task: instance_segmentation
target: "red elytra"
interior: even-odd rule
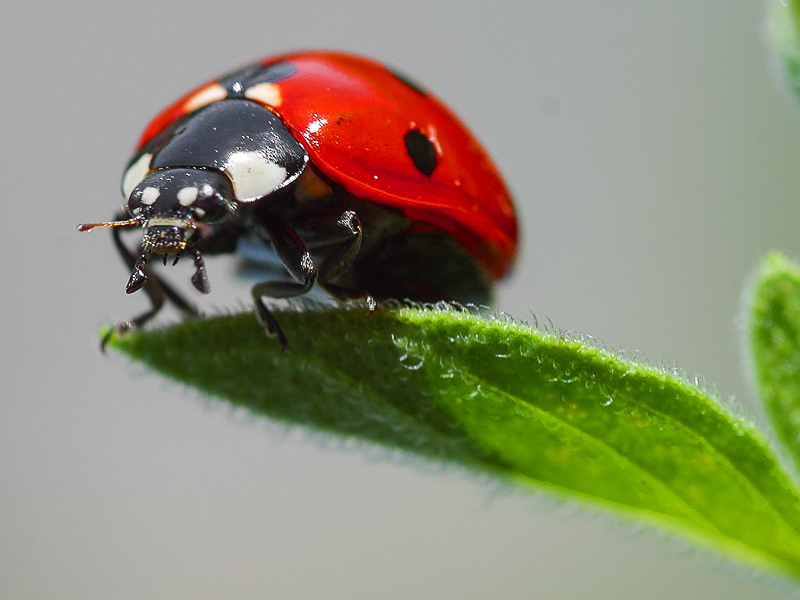
[[[518,229],[511,197],[493,162],[477,140],[448,108],[432,95],[376,62],[362,57],[337,52],[301,52],[274,56],[261,61],[262,67],[285,62],[297,68],[291,76],[273,83],[275,101],[259,103],[278,116],[298,142],[303,145],[315,167],[354,196],[382,205],[399,208],[419,231],[428,227],[441,229],[453,236],[466,251],[496,279],[508,273],[516,253]],[[199,107],[196,98],[219,80],[212,80],[188,93],[164,110],[150,122],[138,143],[139,150],[173,121]],[[436,152],[436,166],[428,176],[410,162],[404,136],[411,129],[417,129],[432,142]]]

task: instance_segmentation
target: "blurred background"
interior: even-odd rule
[[[78,1],[70,3],[18,3],[5,7],[0,25],[2,221],[0,460],[0,597],[17,599],[412,598],[559,598],[564,599],[781,598],[780,585],[657,533],[642,531],[595,510],[559,505],[543,494],[532,496],[444,471],[254,420],[98,351],[97,329],[146,307],[144,295],[125,296],[127,276],[105,233],[77,234],[74,224],[109,218],[120,204],[118,178],[142,127],[160,108],[201,81],[256,58],[291,49],[315,47],[351,50],[385,61],[430,87],[466,121],[490,151],[516,195],[524,239],[515,274],[498,292],[498,307],[523,319],[531,312],[557,326],[590,334],[606,344],[703,375],[737,411],[761,423],[742,356],[740,318],[744,285],[767,250],[776,247],[797,255],[800,214],[800,112],[780,85],[765,45],[764,4],[752,0],[454,2],[349,0],[276,2],[140,1],[133,4]],[[224,258],[208,265],[214,292],[204,307],[233,305],[249,296]],[[189,266],[174,273],[188,280]]]

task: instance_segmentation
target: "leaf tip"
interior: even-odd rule
[[[789,270],[795,271],[793,263],[786,255],[786,254],[779,250],[770,250],[764,258],[761,265],[761,274],[770,274],[774,272],[783,272]]]
[[[773,296],[786,286],[793,288],[800,283],[800,269],[794,261],[781,251],[773,250],[766,255],[757,271],[753,294],[756,309],[760,300]]]

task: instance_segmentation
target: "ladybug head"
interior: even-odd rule
[[[102,225],[114,227],[140,225],[143,229],[140,253],[126,287],[127,293],[133,293],[142,287],[148,280],[143,268],[152,256],[162,256],[165,264],[168,258],[172,256],[174,265],[184,253],[188,252],[193,255],[197,270],[191,281],[200,292],[207,293],[209,289],[203,261],[199,251],[195,247],[199,237],[198,230],[203,224],[216,222],[232,211],[234,194],[230,180],[226,175],[216,170],[196,168],[172,168],[154,172],[146,176],[130,193],[126,208],[131,218],[126,220],[80,225],[79,230],[86,231]]]
[[[128,198],[127,209],[130,215],[143,225],[142,255],[177,256],[191,247],[199,223],[216,221],[227,214],[233,192],[230,181],[224,174],[213,170],[192,168],[188,169],[169,169],[155,172],[145,177],[133,190]]]

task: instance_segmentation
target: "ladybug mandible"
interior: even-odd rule
[[[263,299],[301,296],[318,283],[337,298],[406,298],[424,302],[441,300],[487,302],[492,281],[507,273],[516,253],[517,224],[510,195],[490,158],[470,132],[436,97],[397,73],[367,58],[335,52],[303,52],[267,58],[200,86],[164,110],[146,128],[121,180],[125,209],[110,222],[79,225],[82,232],[103,226],[111,227],[116,248],[132,272],[126,287],[127,294],[144,288],[152,305],[149,310],[119,325],[120,331],[145,324],[160,310],[166,299],[187,315],[197,315],[197,309],[150,268],[154,256],[175,262],[184,254],[193,257],[195,271],[190,281],[198,291],[210,292],[203,255],[233,252],[245,238],[272,248],[292,279],[260,282],[251,289],[258,318],[285,348],[287,340]],[[135,253],[121,240],[120,229],[142,227],[141,245]]]

